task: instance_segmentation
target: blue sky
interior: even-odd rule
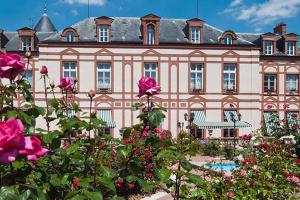
[[[237,32],[268,32],[273,30],[274,24],[283,21],[287,23],[288,32],[294,32],[300,35],[300,0],[199,0],[199,18],[205,21],[209,24],[217,27],[223,30],[231,29]],[[129,16],[140,17],[151,12],[165,18],[190,18],[197,17],[197,0],[90,0],[90,16]],[[31,27],[32,21],[35,25],[42,15],[44,7],[44,0],[1,0],[0,13],[0,28],[8,31],[12,31],[25,26]],[[87,4],[88,0],[47,0],[48,14],[57,28],[60,30],[73,24],[87,17]]]

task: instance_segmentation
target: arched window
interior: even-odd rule
[[[150,45],[154,45],[155,43],[155,30],[153,25],[148,25],[147,28],[147,44]]]
[[[70,31],[66,33],[66,36],[67,42],[74,42],[74,33]]]
[[[232,45],[233,44],[233,40],[232,36],[228,34],[228,36],[227,34],[224,38],[224,44],[228,45]]]

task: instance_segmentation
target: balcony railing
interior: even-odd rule
[[[238,90],[234,87],[226,87],[228,88],[224,88],[223,92],[226,93],[236,93],[237,91]]]
[[[277,93],[276,89],[264,89],[264,93],[268,95],[275,95]]]
[[[191,93],[196,94],[203,94],[204,93],[203,88],[198,87],[200,88],[196,87],[194,88],[192,88],[190,89]]]
[[[107,94],[112,93],[112,91],[110,87],[98,87],[97,89],[97,93],[100,94]]]
[[[299,94],[299,91],[295,89],[289,89],[291,90],[287,90],[286,93],[289,95],[295,95]]]

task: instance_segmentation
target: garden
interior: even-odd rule
[[[31,56],[28,52],[24,61],[17,54],[0,54],[0,200],[40,200],[85,199],[98,200],[141,199],[162,192],[168,194],[169,199],[201,199],[205,200],[224,199],[270,199],[274,200],[299,199],[300,167],[299,150],[300,146],[299,121],[298,115],[293,115],[293,124],[288,124],[285,119],[281,120],[273,116],[272,138],[265,137],[263,130],[254,135],[244,135],[239,139],[239,143],[235,149],[231,143],[221,143],[217,140],[208,139],[200,143],[187,132],[181,131],[175,140],[169,131],[160,128],[161,124],[165,117],[166,110],[154,101],[153,96],[159,94],[160,88],[153,78],[142,77],[138,83],[139,91],[137,95],[143,103],[133,105],[142,113],[138,116],[140,123],[123,130],[122,138],[114,138],[101,132],[106,123],[98,118],[95,112],[90,107],[89,112],[82,112],[77,104],[73,102],[71,97],[76,95],[76,82],[69,77],[62,78],[60,83],[49,83],[47,66],[43,66],[40,70],[40,75],[44,82],[45,106],[41,107],[35,105],[31,92],[29,82],[23,77]],[[208,156],[234,164],[235,168],[231,171],[216,170],[203,164],[197,164],[192,159],[198,156]],[[38,118],[42,118],[46,125],[45,129],[37,128],[36,123]],[[91,90],[87,94],[91,105],[96,95],[95,91]],[[21,96],[25,101],[21,106],[14,104],[14,99]],[[81,112],[80,118],[71,114],[74,112]],[[61,96],[56,96],[54,91],[61,91]]]

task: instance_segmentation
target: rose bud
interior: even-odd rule
[[[26,58],[30,58],[31,56],[31,51],[26,51],[25,56]]]
[[[51,81],[50,86],[52,89],[55,87],[55,83],[53,82],[52,83]]]
[[[41,70],[40,71],[41,74],[43,75],[48,74],[48,68],[46,66],[42,66]]]
[[[88,93],[88,96],[91,98],[95,97],[96,94],[94,90],[90,90]]]

